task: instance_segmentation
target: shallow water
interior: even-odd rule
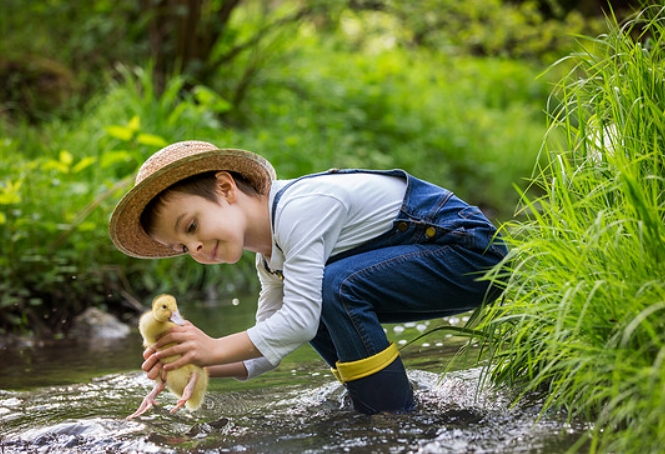
[[[0,453],[28,452],[33,453],[177,453],[184,452],[307,453],[344,452],[355,453],[564,453],[584,434],[584,427],[567,423],[564,414],[546,414],[539,418],[539,400],[512,407],[506,394],[478,388],[483,369],[456,362],[462,369],[441,375],[451,355],[458,347],[457,340],[439,331],[403,348],[402,354],[415,390],[418,408],[414,414],[365,416],[355,413],[349,405],[343,387],[337,384],[321,360],[306,346],[294,353],[274,372],[245,383],[232,380],[213,380],[202,409],[196,412],[181,411],[172,416],[168,411],[177,401],[171,394],[163,393],[158,399],[162,405],[134,421],[125,421],[152,387],[152,383],[139,371],[141,346],[138,334],[119,342],[97,342],[93,345],[67,341],[49,347],[0,352]],[[250,308],[227,305],[213,308],[198,307],[186,308],[189,318],[213,336],[248,326],[252,317]],[[402,345],[438,323],[398,325],[387,327],[391,338]]]
[[[581,434],[581,428],[567,425],[562,415],[547,415],[536,423],[538,405],[510,408],[508,401],[500,395],[475,393],[480,369],[452,372],[439,382],[439,375],[422,371],[410,371],[409,376],[415,386],[419,408],[414,414],[365,416],[353,412],[345,398],[343,388],[329,379],[322,384],[290,386],[238,392],[211,392],[201,410],[194,413],[182,412],[171,415],[168,411],[176,402],[171,395],[162,397],[163,406],[136,420],[127,422],[124,418],[152,385],[139,373],[109,375],[84,384],[43,389],[27,393],[0,393],[0,416],[4,435],[0,445],[0,452],[125,452],[129,453],[176,452],[318,453],[323,452],[432,453],[565,452]]]

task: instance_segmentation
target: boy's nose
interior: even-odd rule
[[[188,250],[191,255],[196,255],[198,254],[202,251],[203,247],[202,243],[193,241],[188,245],[187,246]]]

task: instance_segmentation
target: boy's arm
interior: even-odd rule
[[[209,377],[214,378],[223,378],[227,377],[234,378],[238,380],[246,380],[248,376],[248,372],[244,364],[244,362],[240,361],[235,363],[223,365],[209,366],[207,369]]]

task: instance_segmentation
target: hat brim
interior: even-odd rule
[[[260,194],[267,194],[270,189],[271,183],[276,177],[274,168],[266,159],[249,151],[234,149],[216,149],[184,157],[157,170],[135,185],[121,200],[112,213],[109,226],[110,236],[115,246],[122,252],[132,257],[150,259],[171,257],[183,255],[183,253],[175,251],[153,240],[141,226],[140,217],[148,203],[155,197],[170,186],[188,177],[207,172],[224,170],[242,174]]]

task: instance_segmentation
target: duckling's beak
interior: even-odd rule
[[[183,325],[185,324],[185,320],[183,319],[179,313],[179,311],[175,310],[177,311],[173,311],[169,320],[177,325]]]

